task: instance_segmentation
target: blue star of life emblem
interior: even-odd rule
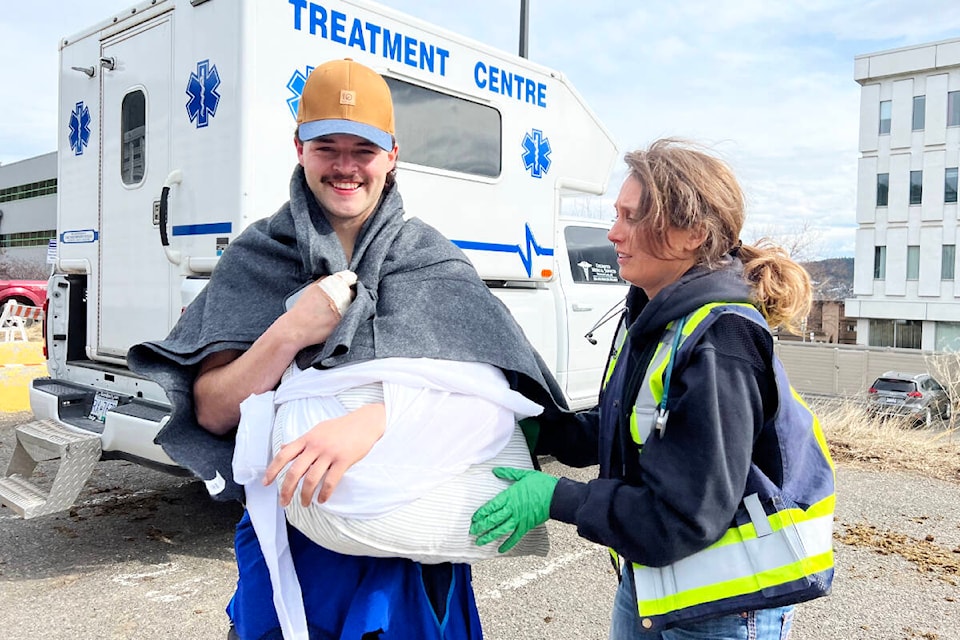
[[[299,103],[307,78],[313,70],[314,66],[307,66],[304,72],[296,70],[286,85],[287,89],[293,94],[286,102],[294,118],[298,116]]]
[[[191,73],[186,92],[189,97],[186,107],[191,122],[196,121],[196,128],[207,127],[210,118],[214,117],[221,97],[216,90],[220,83],[220,78],[216,65],[210,65],[208,60],[204,60],[197,63],[197,73]]]
[[[70,116],[68,124],[69,130],[68,139],[71,148],[77,156],[82,155],[84,147],[88,145],[90,136],[90,124],[91,120],[88,107],[81,101],[76,103],[75,107]]]
[[[551,164],[550,155],[552,149],[548,138],[544,137],[540,130],[533,129],[531,132],[526,134],[522,144],[524,150],[523,157],[524,167],[530,172],[532,177],[537,178],[542,178],[549,170]]]

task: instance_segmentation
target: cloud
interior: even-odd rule
[[[960,15],[955,0],[867,0],[845,4],[832,0],[665,0],[586,2],[580,0],[530,2],[529,53],[533,61],[563,72],[610,131],[622,152],[666,135],[681,135],[713,145],[734,167],[748,195],[750,220],[785,219],[812,220],[823,225],[831,246],[852,253],[855,206],[859,89],[852,76],[855,55],[954,37],[960,32]],[[0,66],[7,117],[0,121],[0,161],[6,162],[47,152],[56,146],[57,37],[73,33],[134,3],[130,0],[94,0],[66,4],[51,12],[45,3],[15,3],[6,9],[0,29],[0,59],[31,61]],[[519,36],[519,3],[515,0],[452,4],[445,0],[382,0],[391,7],[505,51],[517,52]],[[610,182],[615,192],[621,181],[615,170]]]

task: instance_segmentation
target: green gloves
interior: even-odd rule
[[[481,507],[473,515],[469,534],[478,536],[476,545],[481,546],[489,543],[507,534],[512,534],[498,549],[501,554],[507,552],[529,531],[549,519],[550,504],[558,479],[542,472],[508,467],[495,467],[492,472],[499,478],[516,481],[513,485],[504,490]]]

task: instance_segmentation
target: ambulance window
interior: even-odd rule
[[[599,227],[569,226],[565,228],[565,238],[572,276],[575,282],[603,284],[623,284],[624,281],[620,278],[615,249],[607,237],[607,230]]]
[[[145,171],[145,135],[146,131],[145,122],[145,94],[140,89],[126,94],[123,99],[121,113],[121,177],[124,184],[133,185],[140,183],[143,179]]]
[[[492,107],[445,94],[391,78],[387,78],[395,105],[396,135],[402,161],[440,169],[488,177],[500,176],[502,138],[500,113]]]

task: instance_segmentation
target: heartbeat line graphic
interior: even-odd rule
[[[516,244],[512,245],[506,244],[476,242],[463,240],[452,240],[453,244],[464,250],[489,251],[495,252],[514,253],[518,254],[525,268],[528,278],[532,273],[533,254],[540,256],[552,256],[555,251],[551,248],[541,247],[535,239],[529,225],[525,225],[525,248]]]

